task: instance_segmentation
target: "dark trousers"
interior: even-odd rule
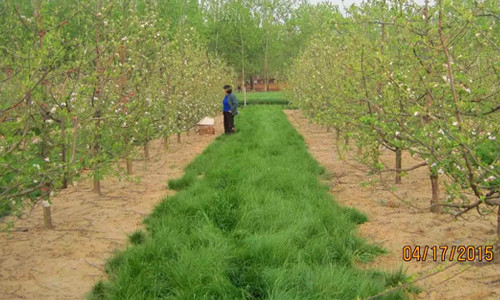
[[[235,131],[234,122],[234,117],[232,113],[228,112],[223,112],[224,120],[224,130],[226,134],[230,134],[234,132]]]

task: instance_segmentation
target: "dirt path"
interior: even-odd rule
[[[103,271],[106,258],[110,257],[115,249],[126,245],[127,235],[142,226],[142,220],[169,192],[166,188],[168,179],[180,177],[185,166],[208,146],[221,132],[221,118],[216,118],[216,135],[200,136],[192,132],[190,136],[182,135],[182,142],[178,144],[175,137],[170,138],[172,142],[167,152],[162,151],[160,142],[156,141],[151,145],[151,162],[138,162],[134,164],[135,174],[143,178],[139,183],[135,183],[113,179],[107,179],[102,182],[103,195],[99,197],[91,192],[92,187],[90,182],[81,182],[75,187],[71,187],[59,193],[53,200],[53,219],[56,230],[45,230],[39,225],[43,224],[41,207],[35,207],[29,218],[16,222],[16,228],[29,228],[28,232],[0,233],[0,299],[48,299],[52,300],[65,299],[83,299],[97,281],[105,276]]]
[[[286,113],[290,121],[304,138],[313,157],[333,174],[331,181],[333,194],[339,203],[357,208],[368,215],[370,221],[360,227],[360,233],[373,243],[379,244],[389,252],[385,255],[378,257],[374,263],[369,265],[393,271],[401,266],[407,270],[407,274],[414,274],[419,277],[435,272],[440,267],[450,267],[418,283],[423,288],[423,292],[419,294],[418,299],[434,300],[477,299],[500,299],[500,265],[496,263],[474,264],[467,263],[453,264],[428,261],[424,262],[402,262],[402,249],[404,245],[481,245],[490,244],[494,238],[496,225],[494,216],[479,218],[475,211],[465,215],[471,222],[463,220],[454,220],[450,215],[429,213],[426,209],[429,204],[431,189],[426,168],[421,168],[408,174],[408,176],[403,178],[403,183],[392,193],[380,185],[393,186],[393,177],[389,174],[385,175],[381,182],[378,175],[370,177],[357,168],[362,167],[350,158],[346,162],[339,160],[332,133],[317,125],[309,123],[299,110],[287,110]],[[394,154],[388,152],[383,155],[383,161],[392,166]],[[418,163],[409,156],[405,154],[403,164],[408,167]],[[402,200],[411,202],[415,207],[408,206]]]

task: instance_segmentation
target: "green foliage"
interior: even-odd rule
[[[458,200],[463,206],[472,203],[475,199],[459,196],[468,188],[479,200],[488,194],[493,198],[500,192],[500,154],[498,141],[500,130],[497,87],[500,70],[498,46],[500,42],[500,25],[495,17],[500,11],[497,1],[439,1],[427,7],[414,2],[388,1],[383,2],[374,0],[351,6],[345,16],[334,20],[333,29],[318,32],[294,63],[288,77],[287,99],[304,111],[307,116],[320,124],[335,128],[342,136],[355,138],[355,145],[363,150],[359,158],[360,162],[370,167],[373,173],[386,168],[379,160],[381,148],[406,151],[427,161],[432,175],[446,174],[451,182],[447,191],[448,201]],[[347,145],[340,150],[353,151]],[[492,200],[488,205],[496,205]]]
[[[18,214],[41,195],[41,189],[47,189],[48,197],[79,178],[83,168],[91,170],[87,175],[96,181],[114,173],[121,174],[113,168],[118,159],[133,159],[137,147],[157,138],[163,138],[192,127],[202,118],[219,110],[223,84],[234,81],[235,75],[226,64],[209,53],[196,28],[188,26],[202,23],[185,21],[185,15],[201,15],[201,10],[196,1],[164,1],[160,2],[115,0],[67,1],[62,0],[26,2],[9,0],[0,3],[2,27],[0,31],[0,99],[0,215],[11,211]]]
[[[151,237],[142,244],[127,248],[108,263],[110,280],[103,299],[344,299],[353,299],[374,295],[406,279],[401,274],[392,276],[382,272],[358,269],[356,261],[369,261],[382,252],[380,248],[368,244],[356,234],[356,225],[367,220],[365,216],[351,208],[339,207],[318,180],[323,169],[308,153],[305,144],[278,107],[253,107],[243,110],[236,120],[239,131],[234,135],[220,137],[187,167],[185,177],[194,178],[202,177],[181,192],[164,200],[145,221]],[[381,299],[407,299],[405,291],[395,291]]]

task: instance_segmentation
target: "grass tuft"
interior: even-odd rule
[[[143,244],[146,240],[146,234],[141,230],[137,230],[128,236],[130,242],[134,245],[138,245]]]
[[[87,298],[89,300],[102,300],[106,299],[106,293],[107,285],[104,281],[100,280],[94,285],[94,286]]]
[[[197,180],[197,176],[183,176],[183,177],[176,179],[172,179],[168,181],[168,188],[177,191],[184,190],[188,188],[190,186]]]

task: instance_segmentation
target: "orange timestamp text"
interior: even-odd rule
[[[450,261],[466,262],[479,261],[491,262],[494,258],[493,246],[489,245],[485,246],[457,245],[459,246],[454,245],[450,246],[446,245],[435,245],[431,246],[427,245],[414,245],[416,246],[405,245],[402,249],[402,257],[405,262],[414,261]]]

